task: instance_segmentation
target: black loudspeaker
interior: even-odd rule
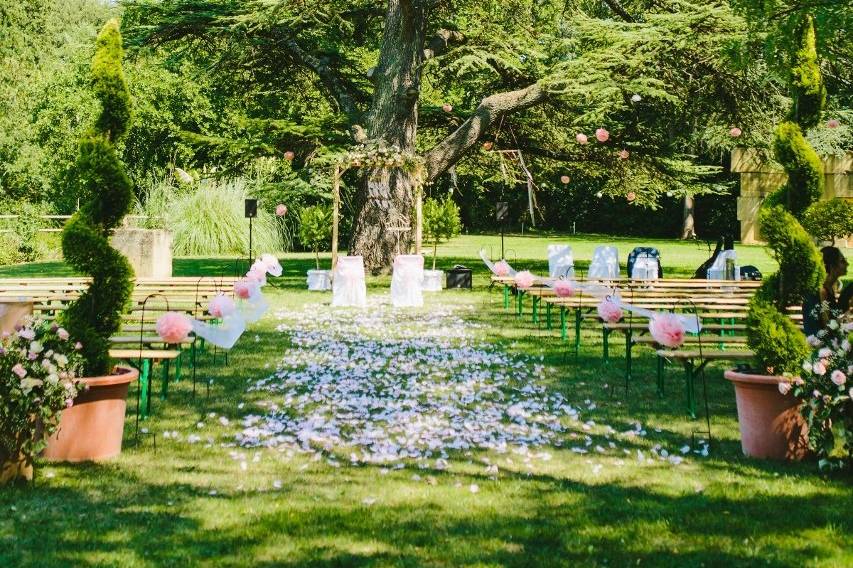
[[[496,202],[496,220],[499,222],[504,222],[508,219],[509,211],[509,206],[508,202]]]
[[[472,270],[461,265],[457,265],[447,272],[446,281],[446,288],[472,288]]]
[[[257,199],[245,199],[245,218],[257,218]]]

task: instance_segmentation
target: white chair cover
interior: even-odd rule
[[[332,305],[336,307],[366,307],[366,289],[364,265],[362,256],[343,256],[338,258],[333,277],[333,294]]]
[[[659,261],[658,259],[645,254],[639,254],[636,258],[632,268],[631,278],[637,280],[657,280],[659,276]]]
[[[396,307],[422,307],[423,299],[424,257],[420,255],[398,255],[394,260],[391,287],[392,304]]]
[[[331,271],[325,270],[309,270],[307,273],[307,280],[308,290],[313,291],[323,291],[332,289],[331,282]]]
[[[593,258],[587,276],[590,279],[611,279],[618,278],[620,273],[618,258],[618,250],[612,246],[598,246],[594,251]]]
[[[569,245],[550,244],[547,248],[549,267],[549,276],[552,278],[574,278],[573,250]]]
[[[712,280],[722,280],[726,279],[726,260],[731,257],[734,260],[735,268],[734,272],[735,276],[735,280],[740,280],[740,268],[737,261],[737,255],[735,250],[731,249],[729,250],[721,251],[715,260],[713,264],[707,271],[707,279]]]

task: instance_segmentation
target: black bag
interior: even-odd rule
[[[472,289],[472,270],[461,265],[456,265],[447,272],[446,281],[446,288],[463,288]]]

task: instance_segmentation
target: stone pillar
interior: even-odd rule
[[[785,183],[787,177],[780,165],[768,158],[764,158],[758,150],[750,148],[735,148],[731,155],[731,171],[740,173],[740,195],[737,200],[737,217],[741,224],[741,243],[746,244],[757,244],[762,242],[758,233],[757,220],[758,210],[764,198]],[[823,159],[825,173],[825,192],[822,199],[831,199],[838,196],[853,201],[853,173],[853,152],[849,152],[843,157],[832,156]],[[853,245],[853,236],[847,238],[846,246]],[[840,244],[845,247],[843,239]]]
[[[168,230],[152,229],[122,228],[115,231],[111,240],[112,245],[129,259],[137,278],[152,278],[161,279],[172,278],[172,236]]]

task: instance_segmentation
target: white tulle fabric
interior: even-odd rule
[[[594,251],[593,258],[588,271],[587,278],[592,279],[613,279],[618,278],[620,272],[618,258],[618,250],[612,246],[598,246]]]
[[[421,307],[423,303],[424,258],[420,255],[399,255],[394,259],[391,287],[391,294],[392,304],[396,307]]]
[[[480,257],[493,274],[497,276],[501,276],[495,268],[495,264],[491,261],[486,252],[484,248],[479,250]],[[509,268],[508,274],[502,276],[515,277],[517,271],[512,268],[508,263],[506,263]]]
[[[573,253],[572,248],[568,245],[563,245],[554,244],[548,245],[547,249],[549,268],[549,274],[551,278],[570,278],[574,277],[574,270]]]
[[[245,299],[237,299],[234,311],[224,315],[219,323],[213,324],[195,319],[191,321],[194,334],[212,344],[225,349],[233,347],[246,330],[248,325],[259,320],[268,309],[269,305],[262,293],[261,289],[266,282],[264,277],[261,281],[248,279],[249,297]],[[261,273],[276,277],[281,276],[283,270],[278,260],[273,255],[265,254],[255,262],[248,273],[257,274]]]
[[[343,256],[338,258],[337,265],[334,271],[332,286],[333,291],[332,306],[339,307],[366,307],[366,287],[364,265],[362,256]]]
[[[737,260],[737,255],[735,250],[731,249],[720,252],[711,267],[707,269],[707,279],[712,280],[722,280],[726,279],[725,269],[727,259],[731,258],[734,262],[735,266],[735,280],[740,280],[740,271]]]
[[[637,280],[657,280],[659,276],[659,259],[647,255],[641,254],[636,258],[632,267],[631,278]]]

